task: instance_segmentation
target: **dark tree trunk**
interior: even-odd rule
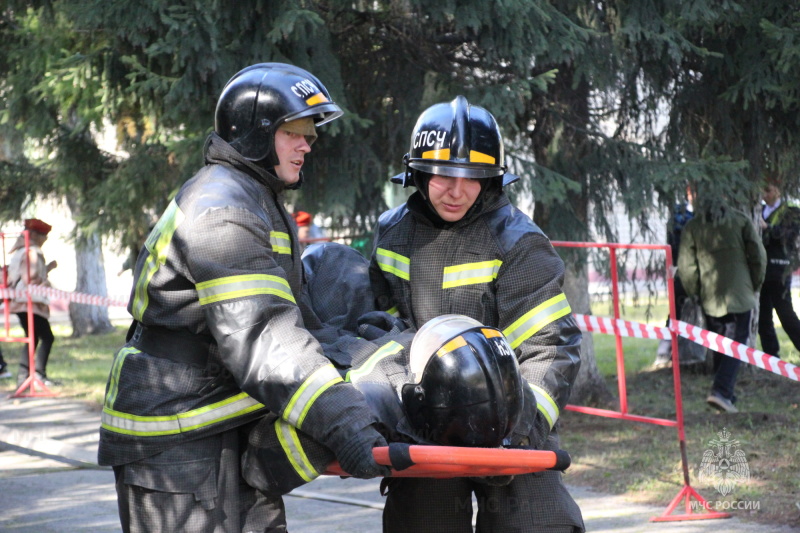
[[[531,102],[524,124],[536,123],[531,135],[531,144],[537,163],[564,176],[580,185],[580,193],[570,193],[557,202],[536,202],[534,220],[552,240],[588,241],[590,186],[582,157],[591,151],[588,147],[590,143],[585,133],[589,118],[588,102],[590,94],[588,85],[584,82],[573,84],[572,79],[573,68],[569,65],[558,65],[559,76],[549,91],[550,104],[537,109],[535,101]],[[607,407],[612,397],[597,367],[591,333],[583,336],[581,355],[581,367],[569,403]],[[568,248],[556,248],[566,265],[564,291],[575,314],[591,314],[588,287],[588,274],[585,251]],[[565,112],[553,112],[559,108]]]

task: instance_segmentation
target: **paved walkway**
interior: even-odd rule
[[[14,399],[1,396],[0,404],[0,531],[19,533],[119,532],[113,474],[111,470],[98,467],[95,462],[99,413],[82,402],[59,398]],[[342,532],[368,533],[381,531],[382,498],[378,492],[376,480],[358,480],[323,477],[285,497],[290,531],[294,533]],[[684,522],[652,523],[649,519],[662,513],[665,508],[627,502],[624,497],[603,495],[580,487],[569,487],[582,510],[588,531],[711,533],[752,533],[764,531],[787,533],[793,530],[760,526],[743,522],[735,518],[724,520],[697,520]]]

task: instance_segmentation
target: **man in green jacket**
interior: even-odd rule
[[[756,306],[756,293],[763,283],[766,267],[766,253],[753,222],[742,212],[732,209],[723,209],[713,213],[710,209],[696,205],[697,215],[685,225],[680,246],[678,266],[681,279],[688,295],[698,297],[707,319],[708,329],[744,344],[749,340],[751,312]],[[734,389],[740,360],[715,352],[714,357],[715,374],[711,392],[706,400],[711,406],[722,411],[734,413],[738,411],[734,404],[736,400]]]

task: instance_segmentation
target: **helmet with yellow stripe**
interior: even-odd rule
[[[517,424],[523,408],[523,383],[514,352],[501,332],[462,315],[443,315],[427,322],[415,335],[410,351],[409,362],[412,375],[411,381],[403,386],[401,394],[407,420],[420,439],[443,445],[483,447],[499,447]]]
[[[508,173],[504,161],[504,146],[500,130],[493,115],[484,108],[470,104],[464,96],[457,96],[453,101],[436,104],[428,108],[420,115],[412,132],[409,151],[404,158],[405,172],[391,180],[406,186],[413,184],[426,194],[426,178],[432,175],[475,179],[497,178],[502,186],[514,181],[518,178]]]
[[[330,122],[343,114],[341,108],[333,102],[325,86],[313,75],[304,69],[284,63],[260,63],[248,67],[235,74],[226,84],[218,101],[215,114],[215,132],[247,159],[268,168],[279,165],[274,146],[275,131],[285,123],[305,118],[313,119],[313,124],[303,122],[301,131],[314,138],[313,127]]]

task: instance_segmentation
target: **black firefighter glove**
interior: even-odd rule
[[[364,338],[371,341],[379,338],[391,333],[398,333],[408,328],[403,321],[403,320],[383,311],[371,311],[358,318],[358,334]]]
[[[387,446],[387,442],[374,426],[370,425],[363,428],[357,432],[341,446],[340,450],[334,450],[340,465],[344,471],[356,478],[365,479],[392,475],[389,467],[376,463],[372,452],[373,448]]]

